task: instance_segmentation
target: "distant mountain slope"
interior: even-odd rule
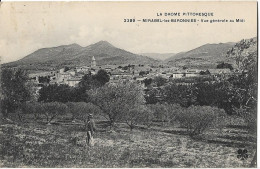
[[[82,47],[77,44],[66,45],[55,47],[47,48],[43,48],[36,51],[17,61],[5,64],[2,66],[11,67],[21,67],[25,69],[32,70],[49,70],[55,68],[59,68],[65,66],[74,67],[72,66],[86,65],[90,65],[92,56],[95,56],[96,61],[97,65],[112,64],[140,64],[152,63],[156,62],[155,60],[146,56],[137,55],[119,48],[115,47],[106,41],[101,41],[94,44],[90,45],[86,47]]]
[[[174,56],[176,54],[174,53],[140,53],[140,55],[147,56],[154,59],[159,60],[165,60],[169,58],[170,57]]]
[[[203,67],[214,68],[218,63],[223,62],[234,63],[234,60],[226,57],[226,54],[229,49],[233,47],[235,43],[229,43],[209,44],[207,44],[186,52],[179,53],[167,59],[166,60],[167,63],[171,65],[185,66],[192,67],[198,67],[196,68]]]

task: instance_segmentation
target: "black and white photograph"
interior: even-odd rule
[[[90,1],[74,2],[56,1],[50,2],[36,1],[34,2],[0,2],[0,168],[7,168],[257,168],[257,162],[258,45],[258,1],[123,1]]]

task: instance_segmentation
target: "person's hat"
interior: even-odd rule
[[[91,114],[89,114],[88,117],[91,118],[94,116]]]

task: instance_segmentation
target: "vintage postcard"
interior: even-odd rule
[[[193,1],[179,2],[162,1],[158,2],[133,2],[112,1],[108,2],[0,2],[0,113],[0,167],[77,168],[124,168],[242,168],[257,167],[257,136],[258,38],[257,1],[240,1],[226,2],[222,1],[200,2]]]

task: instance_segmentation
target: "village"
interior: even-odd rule
[[[199,69],[189,69],[177,67],[173,67],[162,65],[132,65],[128,64],[118,65],[98,65],[94,56],[92,56],[91,66],[80,66],[73,68],[67,68],[67,67],[56,70],[50,71],[33,73],[29,74],[29,77],[32,82],[38,85],[39,89],[44,85],[55,84],[59,85],[64,84],[73,87],[77,87],[82,78],[85,74],[89,74],[94,75],[101,69],[106,71],[110,77],[109,83],[117,83],[120,81],[129,80],[127,81],[135,82],[141,85],[145,89],[147,88],[144,83],[144,79],[152,79],[156,77],[162,77],[168,81],[172,79],[178,79],[182,78],[195,77],[206,75],[215,75],[224,74],[229,75],[233,73],[230,69],[209,69],[205,70]]]

